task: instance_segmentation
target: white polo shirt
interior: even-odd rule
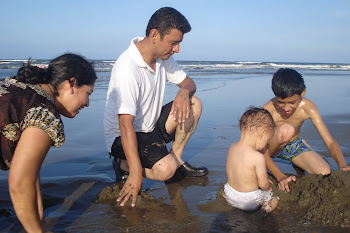
[[[132,40],[128,49],[120,55],[113,67],[107,95],[104,117],[104,135],[107,149],[109,153],[116,137],[120,136],[119,123],[118,114],[129,114],[135,117],[133,125],[136,132],[151,132],[154,128],[162,109],[166,81],[176,85],[180,83],[186,78],[186,74],[172,57],[167,60],[156,59],[156,71],[153,70],[144,60],[137,48],[135,44],[144,38],[137,37]]]

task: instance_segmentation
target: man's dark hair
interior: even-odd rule
[[[187,20],[180,12],[173,8],[169,7],[163,7],[156,11],[151,17],[148,23],[146,30],[146,36],[149,36],[151,29],[156,29],[160,34],[162,39],[171,29],[177,29],[183,33],[184,34],[191,31],[191,27],[188,21]]]
[[[301,95],[303,91],[304,91],[306,87],[304,83],[303,77],[298,72],[293,69],[287,68],[281,68],[274,73],[272,80],[272,89],[276,97],[278,97],[284,99],[292,96],[296,94]]]

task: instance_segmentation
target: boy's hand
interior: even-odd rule
[[[349,165],[347,166],[339,169],[346,171],[350,171],[350,166]]]
[[[287,192],[291,192],[290,191],[288,184],[289,183],[293,181],[296,181],[296,177],[295,176],[292,176],[284,178],[279,181],[278,186],[280,190],[283,190]]]

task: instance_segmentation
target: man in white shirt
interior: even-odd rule
[[[182,160],[182,154],[186,144],[196,128],[202,109],[201,101],[193,95],[196,90],[196,85],[186,74],[171,56],[179,51],[179,45],[183,39],[183,35],[191,30],[191,26],[183,15],[175,9],[165,6],[154,13],[148,23],[145,38],[134,38],[129,47],[118,59],[113,67],[111,78],[108,89],[104,121],[105,138],[107,150],[114,157],[113,166],[116,172],[117,180],[125,182],[117,201],[121,201],[123,207],[132,195],[132,206],[135,206],[137,197],[142,185],[143,176],[149,179],[167,181],[173,177],[180,176],[203,176],[208,173],[208,169],[204,167],[196,168]],[[166,81],[176,85],[180,88],[174,100],[162,107]],[[173,141],[171,151],[167,150],[166,143]]]

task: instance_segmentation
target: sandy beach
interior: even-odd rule
[[[203,112],[196,131],[185,149],[184,160],[196,166],[207,166],[210,171],[207,177],[187,178],[172,184],[144,179],[141,195],[135,208],[118,206],[114,201],[119,189],[114,186],[115,175],[112,166],[112,161],[106,151],[103,136],[103,111],[109,78],[100,78],[96,84],[89,108],[85,109],[74,119],[64,119],[66,135],[66,143],[62,148],[50,150],[41,171],[42,188],[47,226],[52,232],[350,232],[350,172],[336,171],[338,168],[311,122],[306,122],[302,129],[302,135],[313,148],[329,160],[334,171],[330,176],[325,177],[314,175],[298,176],[297,181],[291,185],[291,193],[278,191],[274,180],[274,193],[281,198],[278,208],[266,217],[258,213],[249,213],[232,208],[225,203],[220,193],[226,180],[225,166],[227,150],[232,143],[239,139],[238,119],[249,105],[261,106],[273,96],[270,86],[271,74],[240,74],[241,79],[232,79],[228,74],[208,79],[192,77],[197,85],[197,95],[203,102]],[[350,110],[348,106],[350,99],[350,76],[326,74],[321,76],[304,76],[307,89],[306,97],[314,101],[332,135],[340,145],[347,163],[350,163]],[[21,232],[22,228],[15,215],[8,192],[8,172],[0,171],[0,232]],[[164,102],[170,101],[176,94],[178,88],[168,85]],[[278,162],[278,166],[286,173],[297,174],[290,164]]]

